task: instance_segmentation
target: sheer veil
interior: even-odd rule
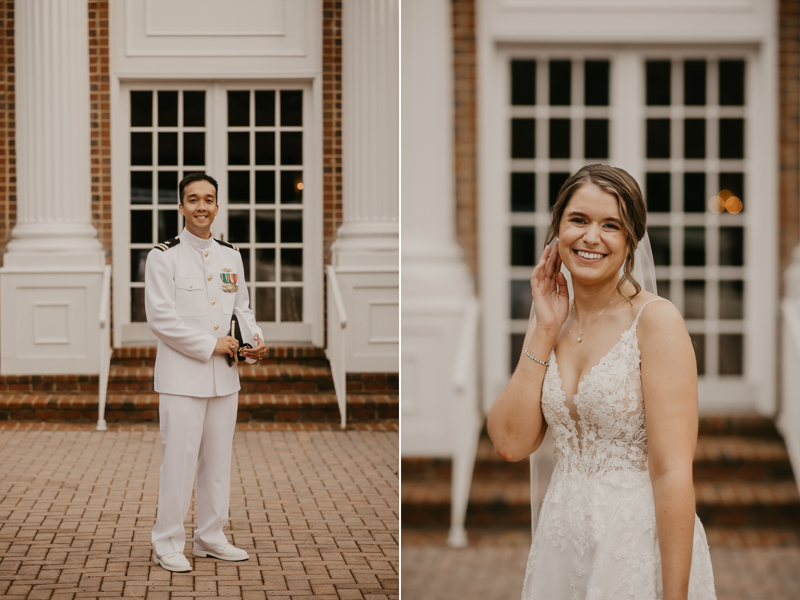
[[[534,533],[537,525],[540,510],[550,479],[554,465],[554,452],[552,436],[549,429],[540,447],[530,458],[531,482],[531,503],[532,533]],[[648,236],[646,232],[638,245],[634,257],[633,278],[641,285],[643,290],[657,294],[657,288],[653,254]],[[570,274],[562,264],[562,270],[567,281],[570,297],[573,298],[573,292]],[[532,303],[529,321],[533,318],[534,308]]]

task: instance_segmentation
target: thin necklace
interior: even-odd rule
[[[575,315],[575,321],[576,327],[579,331],[578,342],[581,342],[583,337],[588,330],[599,318],[612,303],[616,298],[616,294],[609,303],[598,315],[587,328],[583,332],[578,325],[577,311],[573,300],[573,311]]]

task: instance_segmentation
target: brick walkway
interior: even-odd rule
[[[470,547],[463,549],[450,549],[445,544],[446,531],[402,531],[402,580],[403,600],[519,600],[521,593],[530,542],[530,533],[524,530],[470,530]],[[712,546],[711,550],[718,600],[797,600],[800,596],[800,545],[741,548]]]
[[[398,436],[396,431],[365,430],[351,431],[328,430],[294,431],[288,426],[272,432],[242,424],[235,437],[229,540],[250,552],[250,561],[235,563],[191,557],[191,534],[196,518],[194,501],[188,518],[186,554],[195,569],[190,573],[172,574],[151,563],[150,532],[155,519],[160,455],[157,425],[112,426],[106,433],[95,432],[89,425],[39,424],[26,425],[6,424],[0,428],[0,597],[54,599],[126,597],[166,600],[179,597],[202,596],[251,600],[271,598],[378,599],[398,598]]]

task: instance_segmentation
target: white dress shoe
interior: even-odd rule
[[[154,562],[166,570],[174,572],[187,572],[192,570],[190,564],[182,552],[175,552],[161,557],[154,555]]]
[[[197,557],[212,557],[228,561],[241,561],[246,560],[250,557],[247,552],[229,543],[213,550],[204,550],[193,546],[193,555]]]

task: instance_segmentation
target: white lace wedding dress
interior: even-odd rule
[[[640,371],[640,357],[636,331],[641,309],[630,328],[581,382],[574,397],[581,434],[567,407],[554,351],[543,382],[542,408],[555,442],[555,465],[550,484],[543,502],[528,561],[522,600],[586,600],[627,599],[646,600],[662,598],[661,567],[656,525],[653,493],[648,470],[647,441]],[[689,600],[716,599],[712,569],[705,533],[699,519],[695,517],[694,535],[689,590]]]

